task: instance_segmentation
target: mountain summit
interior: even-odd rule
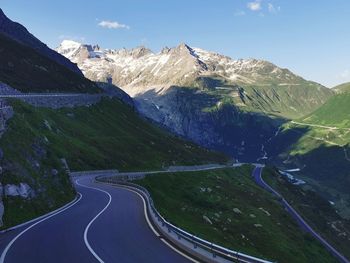
[[[163,48],[161,52],[155,53],[144,47],[140,47],[133,49],[94,49],[92,45],[85,45],[72,41],[64,40],[57,49],[57,51],[68,58],[79,66],[86,76],[94,80],[105,81],[112,78],[113,83],[122,87],[132,95],[143,93],[146,89],[153,88],[160,85],[162,88],[173,85],[192,85],[197,82],[199,77],[203,77],[214,76],[230,84],[243,86],[247,85],[262,86],[273,85],[277,87],[305,86],[312,85],[324,89],[321,85],[307,81],[296,75],[287,69],[282,69],[271,63],[266,61],[254,59],[233,59],[227,56],[197,48],[193,48],[188,45],[183,43],[173,48]]]
[[[93,80],[103,82],[111,82],[125,91],[135,99],[138,110],[147,117],[167,127],[176,133],[207,147],[223,151],[237,157],[246,156],[256,158],[261,152],[261,147],[276,131],[278,125],[286,119],[301,117],[313,111],[328,99],[334,92],[319,84],[306,80],[286,69],[281,68],[267,61],[254,59],[233,59],[227,56],[197,48],[191,47],[184,43],[172,48],[165,47],[160,52],[156,53],[144,47],[140,47],[132,49],[106,49],[64,40],[57,50],[79,66],[85,76]]]

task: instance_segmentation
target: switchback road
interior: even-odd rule
[[[0,247],[3,251],[1,256],[0,262],[12,263],[25,262],[29,263],[52,262],[130,262],[191,262],[188,257],[169,244],[152,229],[147,221],[144,213],[143,200],[136,194],[125,189],[95,183],[92,176],[75,178],[77,192],[81,195],[77,201],[56,214],[50,216],[15,230],[0,234]]]

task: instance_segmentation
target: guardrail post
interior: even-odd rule
[[[213,258],[216,258],[216,254],[213,249],[213,243],[211,243],[211,250]]]
[[[194,240],[194,234],[193,236],[192,234],[191,239],[193,243],[194,249],[198,248],[197,247],[197,244]]]
[[[239,263],[240,262],[239,259],[239,255],[237,251],[236,254],[236,259],[237,261],[235,262]]]

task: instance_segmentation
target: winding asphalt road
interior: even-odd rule
[[[309,225],[299,214],[283,197],[282,195],[275,190],[263,180],[262,175],[262,171],[263,167],[262,166],[258,166],[254,169],[253,174],[253,176],[255,180],[256,183],[268,191],[272,193],[280,199],[282,204],[285,208],[304,230],[308,232],[323,244],[340,262],[346,263],[350,263],[345,257],[341,254],[332,246],[309,226]]]
[[[54,263],[63,262],[175,262],[189,262],[194,261],[163,239],[152,226],[145,215],[143,200],[136,194],[125,189],[94,182],[94,175],[73,178],[77,190],[79,194],[78,199],[57,212],[14,230],[0,234],[0,263],[23,262],[32,263],[50,262]],[[342,262],[349,263],[349,261],[312,229],[281,195],[266,183],[261,176],[263,167],[256,166],[253,175],[256,183],[280,198],[282,203],[287,210],[304,229],[309,232],[324,245]]]
[[[165,262],[190,262],[189,257],[179,252],[153,231],[146,219],[144,212],[143,200],[136,194],[125,189],[95,183],[92,176],[75,178],[76,188],[80,195],[78,200],[58,213],[12,231],[7,232],[0,235],[0,248],[2,252],[0,262],[12,263],[19,262],[34,263],[49,262],[53,263],[64,262]]]

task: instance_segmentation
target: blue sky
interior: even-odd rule
[[[264,59],[289,69],[307,79],[316,81],[330,87],[343,82],[350,81],[350,0],[344,0],[180,0],[173,1],[163,0],[101,0],[97,1],[71,0],[50,1],[46,0],[0,0],[0,6],[10,18],[23,24],[36,36],[51,47],[57,47],[63,39],[71,39],[91,44],[97,44],[105,48],[129,48],[144,45],[157,52],[164,46],[172,47],[184,42],[192,46],[218,52],[236,58],[255,58]]]

